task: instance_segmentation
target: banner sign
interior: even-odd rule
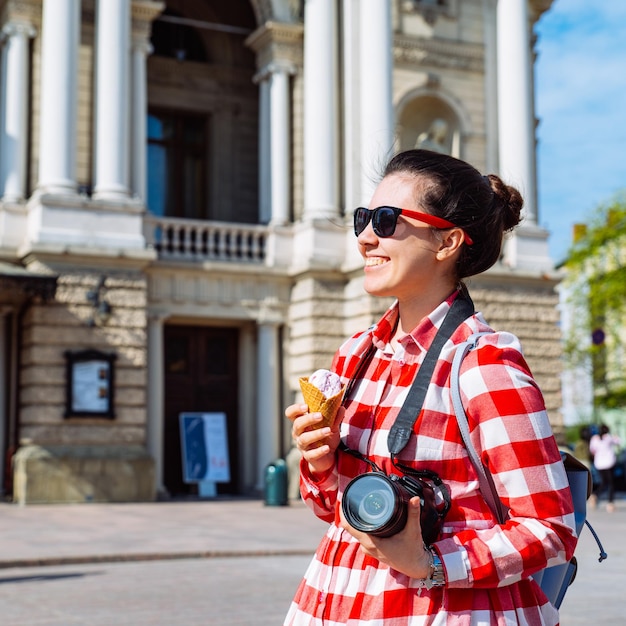
[[[185,483],[220,482],[230,482],[230,476],[226,417],[225,413],[183,413],[179,414],[180,424],[183,471],[183,479]]]

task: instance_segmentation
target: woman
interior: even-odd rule
[[[451,505],[439,538],[427,547],[422,540],[419,497],[410,499],[408,522],[402,531],[384,539],[357,531],[344,520],[339,501],[349,480],[368,470],[368,464],[339,448],[340,441],[388,473],[401,474],[389,455],[387,436],[437,330],[454,301],[465,296],[461,279],[487,270],[500,258],[502,235],[520,222],[522,198],[495,175],[484,177],[469,164],[446,155],[423,150],[409,150],[391,159],[368,207],[355,212],[355,234],[365,265],[364,287],[368,294],[397,299],[376,325],[348,340],[335,355],[332,367],[346,385],[353,377],[369,345],[376,351],[360,371],[332,427],[311,429],[322,417],[299,403],[286,408],[295,442],[301,453],[301,495],[309,507],[330,525],[299,588],[284,623],[291,626],[344,624],[409,626],[427,624],[558,624],[558,613],[530,577],[535,571],[570,558],[576,543],[572,504],[567,481],[539,390],[523,358],[517,338],[506,332],[492,332],[482,337],[463,362],[459,383],[473,438],[494,478],[501,501],[510,509],[508,521],[500,526],[479,492],[478,483],[455,420],[449,392],[449,376],[454,347],[475,332],[492,331],[480,314],[471,315],[457,328],[441,350],[426,397],[409,442],[398,457],[403,465],[437,472],[450,491]]]
[[[598,499],[605,490],[607,491],[607,512],[614,512],[614,494],[615,490],[614,486],[613,473],[617,460],[616,450],[619,448],[620,442],[619,438],[612,435],[609,428],[606,424],[601,424],[599,433],[592,436],[589,443],[589,449],[592,456],[594,466],[598,471],[601,481],[593,495],[594,497],[593,503],[596,504]]]

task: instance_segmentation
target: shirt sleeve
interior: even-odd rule
[[[338,473],[336,464],[322,475],[313,477],[309,469],[308,463],[302,458],[300,468],[300,487],[302,498],[305,503],[315,514],[319,518],[330,523],[335,520],[335,506],[337,501],[338,485]]]
[[[470,352],[464,361],[460,378],[461,396],[468,418],[472,441],[483,463],[491,471],[499,498],[509,510],[509,517],[504,524],[487,524],[485,528],[467,528],[434,544],[444,563],[447,585],[454,587],[496,587],[514,583],[544,568],[565,562],[571,558],[577,541],[573,506],[567,477],[545,408],[543,397],[525,362],[517,338],[507,333],[496,333],[481,339],[479,347]]]

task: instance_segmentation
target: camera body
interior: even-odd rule
[[[401,531],[406,525],[408,514],[408,503],[411,498],[416,496],[420,497],[421,511],[421,525],[424,542],[428,545],[434,542],[439,534],[443,517],[437,509],[435,491],[430,481],[417,477],[406,475],[386,474],[381,471],[373,471],[355,477],[346,487],[341,503],[344,516],[347,522],[357,530],[379,537],[389,537]]]

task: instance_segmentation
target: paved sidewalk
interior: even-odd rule
[[[3,572],[0,593],[29,592],[23,599],[25,606],[13,606],[20,618],[6,623],[52,625],[74,623],[105,624],[172,624],[165,609],[158,620],[152,617],[129,622],[107,621],[111,610],[119,610],[122,595],[130,589],[129,607],[151,613],[160,596],[183,598],[181,589],[193,588],[194,584],[213,590],[207,597],[200,592],[185,598],[185,611],[195,611],[199,617],[186,623],[204,624],[208,601],[216,624],[250,624],[250,619],[235,617],[269,604],[276,607],[275,615],[282,615],[326,527],[299,500],[284,507],[266,506],[261,500],[216,500],[205,501],[132,504],[18,505],[0,504],[0,568]],[[589,518],[603,543],[609,559],[598,564],[598,550],[588,529],[584,528],[578,548],[579,571],[561,609],[561,626],[587,626],[598,622],[610,626],[624,624],[622,590],[626,575],[626,545],[623,538],[626,525],[626,501],[621,493],[615,513],[608,513],[604,507],[589,511]],[[93,614],[93,597],[103,597],[113,608],[100,607],[100,621],[71,622],[45,617],[33,622],[39,604],[48,607],[57,600],[51,591],[63,585],[63,577],[47,586],[36,581],[53,580],[65,573],[89,584],[99,585],[96,596],[85,596],[84,615]],[[80,612],[81,594],[87,594],[89,587],[77,587],[71,611]],[[97,572],[100,578],[86,575],[98,564],[111,563]],[[266,615],[262,625],[280,623],[280,617]],[[231,589],[233,579],[239,580],[246,593]],[[79,564],[84,569],[67,573],[67,567]],[[153,560],[149,569],[140,565]],[[62,595],[58,602],[68,600]]]
[[[213,500],[185,502],[115,504],[29,505],[0,504],[0,568],[95,562],[145,560],[239,555],[254,556],[285,554],[312,554],[327,526],[315,517],[299,500],[284,506],[266,506],[262,500],[217,499]]]

